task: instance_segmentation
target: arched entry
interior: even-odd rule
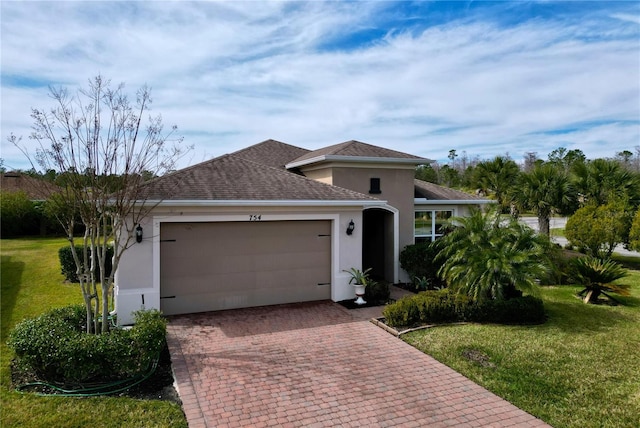
[[[372,268],[370,275],[377,280],[384,280],[392,283],[395,282],[395,257],[394,212],[381,208],[370,208],[363,211],[363,232],[362,253],[363,269]]]

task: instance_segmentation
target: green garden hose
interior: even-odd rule
[[[31,387],[44,386],[55,391],[51,393],[37,392],[35,394],[41,396],[54,396],[77,397],[88,397],[112,394],[125,391],[141,383],[150,377],[155,371],[157,367],[159,359],[159,353],[152,363],[150,368],[146,373],[137,375],[130,378],[102,384],[91,387],[85,387],[74,389],[67,389],[42,381],[28,383],[16,386],[16,390],[20,392],[28,392],[24,390]]]

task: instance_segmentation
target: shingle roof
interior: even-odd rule
[[[430,162],[430,160],[409,154],[368,144],[353,140],[320,149],[305,154],[290,162],[290,164],[303,164],[307,161],[311,161],[317,158],[344,157],[381,158],[390,159],[414,160],[417,164]]]
[[[54,193],[61,191],[59,187],[52,183],[17,172],[5,172],[0,177],[0,190],[11,193],[20,192],[24,192],[30,200],[44,200],[51,196]]]
[[[425,181],[414,179],[414,194],[415,198],[424,198],[428,200],[454,200],[458,201],[463,200],[467,200],[471,201],[476,200],[480,203],[486,200],[460,191],[456,190]]]
[[[302,156],[310,152],[310,150],[294,146],[271,139],[270,139],[231,154],[268,166],[284,169],[286,164],[297,158]]]
[[[146,199],[153,200],[298,200],[324,200],[328,201],[375,200],[376,199],[357,192],[326,184],[276,168],[257,163],[236,154],[228,154],[175,172],[148,182],[141,186],[140,195]]]

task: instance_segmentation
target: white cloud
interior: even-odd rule
[[[195,160],[230,152],[272,137],[307,149],[356,139],[431,158],[446,159],[449,149],[466,150],[470,156],[490,157],[507,152],[519,159],[525,151],[538,151],[542,157],[557,147],[580,148],[590,157],[609,156],[640,144],[640,33],[630,12],[577,15],[573,21],[533,19],[514,25],[504,25],[487,13],[475,18],[444,21],[426,28],[390,28],[385,37],[364,45],[336,48],[350,33],[376,26],[391,3],[257,2],[192,3],[175,2],[131,3],[2,3],[2,139],[11,132],[28,136],[30,106],[47,106],[46,87],[8,86],[6,77],[47,81],[77,87],[99,72],[133,91],[145,82],[153,88],[154,113],[161,113],[167,124],[177,124],[190,144],[196,144]],[[3,141],[2,156],[10,166],[22,161]],[[579,128],[575,132],[549,133],[564,128]]]
[[[616,13],[618,14],[612,14],[611,17],[617,19],[624,21],[633,22],[637,24],[640,24],[640,15],[636,14],[636,15],[620,13]]]

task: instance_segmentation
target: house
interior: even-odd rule
[[[38,178],[35,178],[20,172],[14,171],[11,171],[0,174],[0,189],[2,192],[13,193],[23,192],[29,199],[35,202],[40,202],[46,200],[53,194],[60,191],[60,188],[56,185]]]
[[[490,202],[464,193],[414,179],[415,167],[431,160],[356,141],[350,141],[313,151],[270,140],[239,150],[150,181],[141,189],[148,203],[156,204],[142,226],[143,240],[129,248],[120,263],[115,282],[116,308],[120,324],[132,323],[131,312],[143,308],[159,308],[167,315],[327,299],[339,301],[355,297],[346,269],[371,267],[374,277],[394,283],[410,280],[399,265],[399,253],[404,247],[417,241],[436,239],[440,233],[441,220],[466,214],[469,208]]]

